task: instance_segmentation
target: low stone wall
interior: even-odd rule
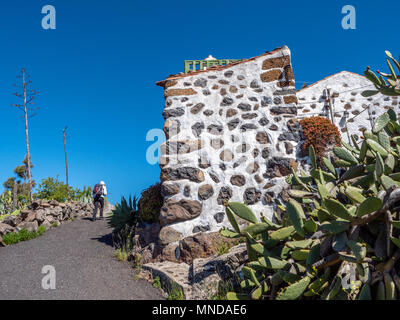
[[[10,215],[0,222],[0,246],[5,244],[2,241],[2,236],[11,232],[18,232],[26,228],[29,231],[35,231],[42,225],[49,229],[55,226],[57,226],[64,221],[70,220],[73,218],[92,216],[94,207],[92,203],[88,204],[78,202],[62,203],[53,200],[48,202],[36,201],[27,209],[21,211],[19,215],[16,216]]]

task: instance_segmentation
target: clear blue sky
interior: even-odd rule
[[[333,73],[345,70],[362,73],[367,65],[386,70],[384,50],[388,49],[397,57],[400,53],[400,44],[398,40],[398,16],[400,5],[398,1],[280,1],[256,0],[247,2],[227,1],[149,1],[115,0],[111,1],[89,0],[45,0],[3,0],[0,5],[0,137],[0,183],[6,180],[25,155],[24,125],[19,113],[9,105],[15,101],[12,86],[21,67],[26,67],[32,77],[34,88],[41,92],[36,101],[40,109],[38,115],[30,120],[30,137],[34,179],[38,181],[46,177],[59,175],[64,180],[64,159],[62,137],[62,128],[68,124],[70,135],[68,141],[70,173],[70,183],[74,186],[92,185],[101,179],[106,181],[112,202],[118,201],[121,195],[138,194],[143,189],[159,180],[159,166],[146,163],[146,149],[152,143],[145,140],[147,131],[153,128],[162,128],[163,92],[155,83],[169,75],[183,71],[183,60],[188,59],[202,59],[211,54],[218,58],[248,58],[286,44],[292,50],[292,60],[297,86],[304,81],[313,82]],[[41,7],[48,4],[54,5],[57,11],[57,30],[43,30],[41,26]],[[347,4],[355,5],[357,16],[357,30],[343,30],[341,26],[341,8]]]

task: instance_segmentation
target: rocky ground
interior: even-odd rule
[[[93,222],[87,218],[83,217],[64,223],[58,227],[48,231],[44,235],[31,240],[0,248],[0,300],[7,299],[33,299],[37,300],[44,299],[139,299],[163,299],[160,291],[144,280],[134,280],[134,273],[132,268],[129,264],[118,261],[113,258],[114,249],[111,242],[110,230],[105,220]],[[56,290],[44,290],[41,285],[43,277],[42,268],[47,265],[54,266],[56,273]]]

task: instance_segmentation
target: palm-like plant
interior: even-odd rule
[[[113,228],[113,233],[112,231],[114,245],[116,248],[127,252],[132,249],[133,245],[133,238],[135,234],[136,228],[138,221],[138,213],[137,206],[138,200],[136,196],[129,198],[128,202],[123,196],[121,200],[121,204],[117,203],[111,215],[107,218],[109,226]]]

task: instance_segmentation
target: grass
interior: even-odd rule
[[[140,275],[138,273],[134,273],[133,278],[135,281],[139,280],[140,279]]]
[[[161,280],[159,276],[156,276],[153,281],[153,287],[157,288],[161,288]]]
[[[30,240],[39,236],[43,234],[46,230],[45,226],[41,225],[43,226],[39,226],[37,231],[29,231],[25,229],[23,229],[19,232],[15,232],[9,233],[3,236],[3,242],[7,245],[9,245],[24,241]]]
[[[151,271],[152,286],[155,288],[159,289],[165,293],[167,293],[167,300],[185,300],[185,296],[184,295],[181,287],[175,283],[173,282],[166,286],[162,282],[160,276],[153,277],[153,273]]]
[[[133,267],[135,270],[140,271],[142,268],[142,256],[140,254],[136,253],[135,253],[133,257]]]
[[[218,256],[228,253],[231,247],[227,242],[223,242],[218,246],[217,250],[217,254]]]
[[[167,300],[185,300],[185,298],[182,289],[177,285],[172,283],[170,291],[168,292],[168,296]]]
[[[123,250],[120,248],[114,251],[114,255],[112,255],[120,261],[125,262],[128,260],[129,254],[127,251]]]
[[[54,227],[58,227],[60,225],[56,222],[53,222],[52,226]]]

